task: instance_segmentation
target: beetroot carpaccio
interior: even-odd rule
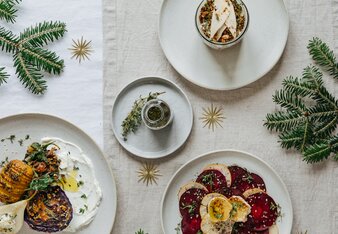
[[[243,168],[237,165],[227,166],[224,164],[210,164],[205,167],[195,180],[181,187],[178,194],[179,200],[179,210],[182,218],[181,223],[181,228],[182,234],[269,234],[278,233],[278,228],[276,224],[277,219],[280,213],[280,207],[268,193],[265,183],[262,177]]]

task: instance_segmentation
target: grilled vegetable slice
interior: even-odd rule
[[[33,178],[34,174],[32,167],[31,167],[20,160],[12,160],[3,168],[0,174],[0,202],[7,203],[13,203],[19,201],[22,196],[25,192]]]
[[[29,202],[25,212],[25,220],[28,225],[33,229],[37,231],[46,232],[57,232],[62,230],[66,228],[69,224],[72,219],[73,215],[73,211],[72,206],[68,198],[63,190],[58,186],[53,187],[49,187],[48,190],[38,192],[36,196]]]

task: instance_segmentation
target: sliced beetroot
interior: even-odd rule
[[[235,165],[228,167],[228,168],[231,174],[232,180],[232,184],[233,184],[237,177],[238,177],[248,172],[247,171],[247,170],[241,167]]]
[[[58,186],[53,187],[49,187],[46,191],[41,191],[30,200],[26,208],[24,218],[27,224],[33,229],[40,232],[48,232],[48,233],[61,231],[67,227],[72,219],[73,215],[73,211],[72,206],[68,198],[63,190]]]
[[[258,188],[264,191],[266,191],[266,187],[264,182],[262,178],[258,175],[254,173],[246,172],[248,173],[243,174],[235,179],[234,183],[233,183],[232,187],[235,191],[236,189],[238,190],[242,193],[244,193],[246,190],[254,188]]]
[[[205,170],[197,177],[196,182],[203,184],[208,190],[210,192],[217,192],[221,191],[224,187],[227,187],[226,176],[219,171],[217,170]]]
[[[231,234],[269,234],[269,230],[259,231],[255,231],[253,225],[253,221],[249,219],[247,222],[243,223],[241,222],[235,223]]]
[[[278,215],[279,212],[278,207],[274,200],[267,194],[263,192],[262,192],[251,195],[246,199],[249,204],[251,207],[251,213],[249,214],[249,218],[251,218],[253,222],[253,229],[257,231],[263,231],[267,229],[275,223],[277,219]]]
[[[201,223],[201,219],[198,214],[198,217],[193,217],[183,218],[181,222],[181,226],[182,234],[196,234],[200,232],[201,233],[202,233],[200,229]]]
[[[180,212],[183,218],[185,219],[199,215],[199,210],[201,202],[203,198],[207,193],[205,190],[197,188],[191,188],[184,192],[180,198],[179,205]]]

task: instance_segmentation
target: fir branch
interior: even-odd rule
[[[299,129],[288,131],[290,132],[284,132],[279,135],[280,140],[279,141],[280,145],[281,143],[282,148],[291,149],[289,148],[294,148],[298,150],[300,150],[301,147],[299,146],[302,144],[304,136],[304,132],[303,129],[297,128]]]
[[[2,27],[0,27],[0,46],[1,50],[2,50],[9,53],[15,53],[17,49],[18,42],[18,38],[10,31]]]
[[[9,78],[8,72],[7,74],[4,70],[5,69],[4,67],[0,67],[0,86],[5,83],[7,83],[7,79]]]
[[[294,111],[300,113],[307,111],[306,107],[304,104],[302,99],[297,96],[294,95],[283,90],[278,90],[280,91],[276,91],[275,95],[273,97],[273,101],[278,104],[282,106],[281,107],[285,108],[289,111],[292,112]]]
[[[310,65],[311,66],[307,66],[303,71],[302,77],[304,81],[309,83],[310,84],[315,88],[318,88],[322,86],[323,85],[323,81],[322,78],[323,74],[321,73],[317,67]]]
[[[335,79],[338,79],[338,64],[336,58],[336,57],[333,52],[328,46],[328,45],[318,38],[313,38],[313,39],[309,41],[308,49],[310,54],[315,62],[326,69]]]
[[[39,70],[34,67],[26,62],[20,53],[19,53],[14,56],[14,65],[16,68],[16,73],[18,76],[23,85],[27,88],[34,94],[43,94],[45,91],[47,87],[46,85],[46,81],[42,79],[43,77],[39,72]]]
[[[0,2],[0,20],[4,20],[7,22],[14,23],[16,18],[17,9],[14,8],[16,4],[17,4],[21,1],[19,0],[3,0],[1,1]]]
[[[284,90],[293,94],[303,97],[313,94],[313,90],[310,84],[300,81],[299,78],[290,76],[283,81],[283,84]]]
[[[59,58],[55,53],[41,48],[35,47],[25,47],[20,50],[21,54],[24,59],[24,60],[29,61],[31,65],[35,66],[37,69],[41,70],[41,69],[49,73],[57,74],[61,73],[64,67],[64,61]]]
[[[49,42],[53,42],[63,37],[66,31],[66,24],[61,22],[42,22],[33,27],[33,26],[29,28],[25,29],[23,33],[21,33],[19,37],[20,39],[19,45],[27,45],[27,44],[33,47],[41,47],[48,44]]]
[[[299,124],[303,123],[306,119],[307,118],[303,115],[296,112],[275,112],[277,113],[267,114],[266,118],[266,122],[264,124],[269,130],[284,131],[290,130]]]
[[[315,127],[314,132],[315,130],[315,135],[317,135],[319,137],[323,137],[329,135],[334,132],[334,131],[336,128],[338,120],[337,116],[329,118],[328,118],[321,122],[316,126]]]
[[[324,121],[328,118],[330,118],[338,115],[338,109],[334,108],[330,105],[325,105],[325,104],[323,105],[316,105],[312,107],[309,108],[308,112],[311,119],[315,120]]]
[[[315,144],[308,148],[304,153],[304,157],[303,159],[308,163],[312,163],[319,162],[323,160],[328,158],[333,152],[335,155],[334,159],[336,159],[338,150],[338,135],[337,135],[327,140],[317,144]]]

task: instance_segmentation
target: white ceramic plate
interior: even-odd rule
[[[195,84],[205,88],[216,90],[229,90],[239,88],[249,84],[259,79],[272,69],[281,56],[285,47],[287,41],[289,26],[288,14],[285,6],[283,0],[243,0],[249,10],[250,20],[248,30],[242,41],[233,47],[220,51],[213,50],[204,44],[195,26],[195,11],[202,0],[164,0],[160,14],[159,29],[159,36],[162,48],[167,58],[174,68],[185,78]]]
[[[76,144],[90,157],[94,165],[95,173],[103,193],[103,198],[97,214],[92,222],[82,230],[76,233],[82,234],[103,233],[110,233],[112,229],[116,213],[117,197],[115,180],[103,153],[94,141],[84,132],[72,124],[57,117],[43,114],[21,114],[7,117],[0,120],[0,139],[6,138],[14,134],[17,138],[12,143],[8,140],[0,142],[1,148],[0,147],[1,161],[8,155],[9,159],[23,159],[28,145],[35,141],[39,141],[44,137],[58,137]],[[36,232],[29,228],[26,223],[18,234],[37,234],[42,232]],[[30,140],[25,140],[22,147],[17,141],[24,138],[28,133]]]
[[[156,77],[144,77],[146,78],[141,78],[127,85],[118,95],[113,106],[112,115],[112,127],[116,138],[123,147],[129,152],[140,157],[153,159],[168,156],[180,148],[186,141],[190,134],[193,123],[193,114],[191,105],[188,99],[182,90],[173,83],[165,79]],[[134,102],[141,96],[146,96],[151,92],[166,92],[158,97],[168,103],[174,115],[172,123],[164,129],[156,131],[148,129],[143,123],[137,131],[128,135],[127,141],[124,141],[122,137],[122,129],[121,124],[130,111]]]
[[[163,232],[167,234],[175,233],[174,230],[181,221],[181,216],[179,210],[179,204],[177,195],[181,186],[194,179],[200,173],[202,168],[208,164],[213,163],[224,163],[228,165],[236,164],[239,166],[246,168],[251,172],[253,172],[261,176],[265,182],[268,194],[281,206],[283,218],[278,220],[277,224],[279,228],[279,233],[284,234],[291,232],[293,217],[293,213],[291,201],[289,194],[285,185],[281,179],[273,169],[259,158],[244,152],[233,150],[226,150],[222,151],[216,151],[205,154],[194,159],[188,162],[179,169],[172,178],[169,183],[162,198],[161,213],[161,221]]]

